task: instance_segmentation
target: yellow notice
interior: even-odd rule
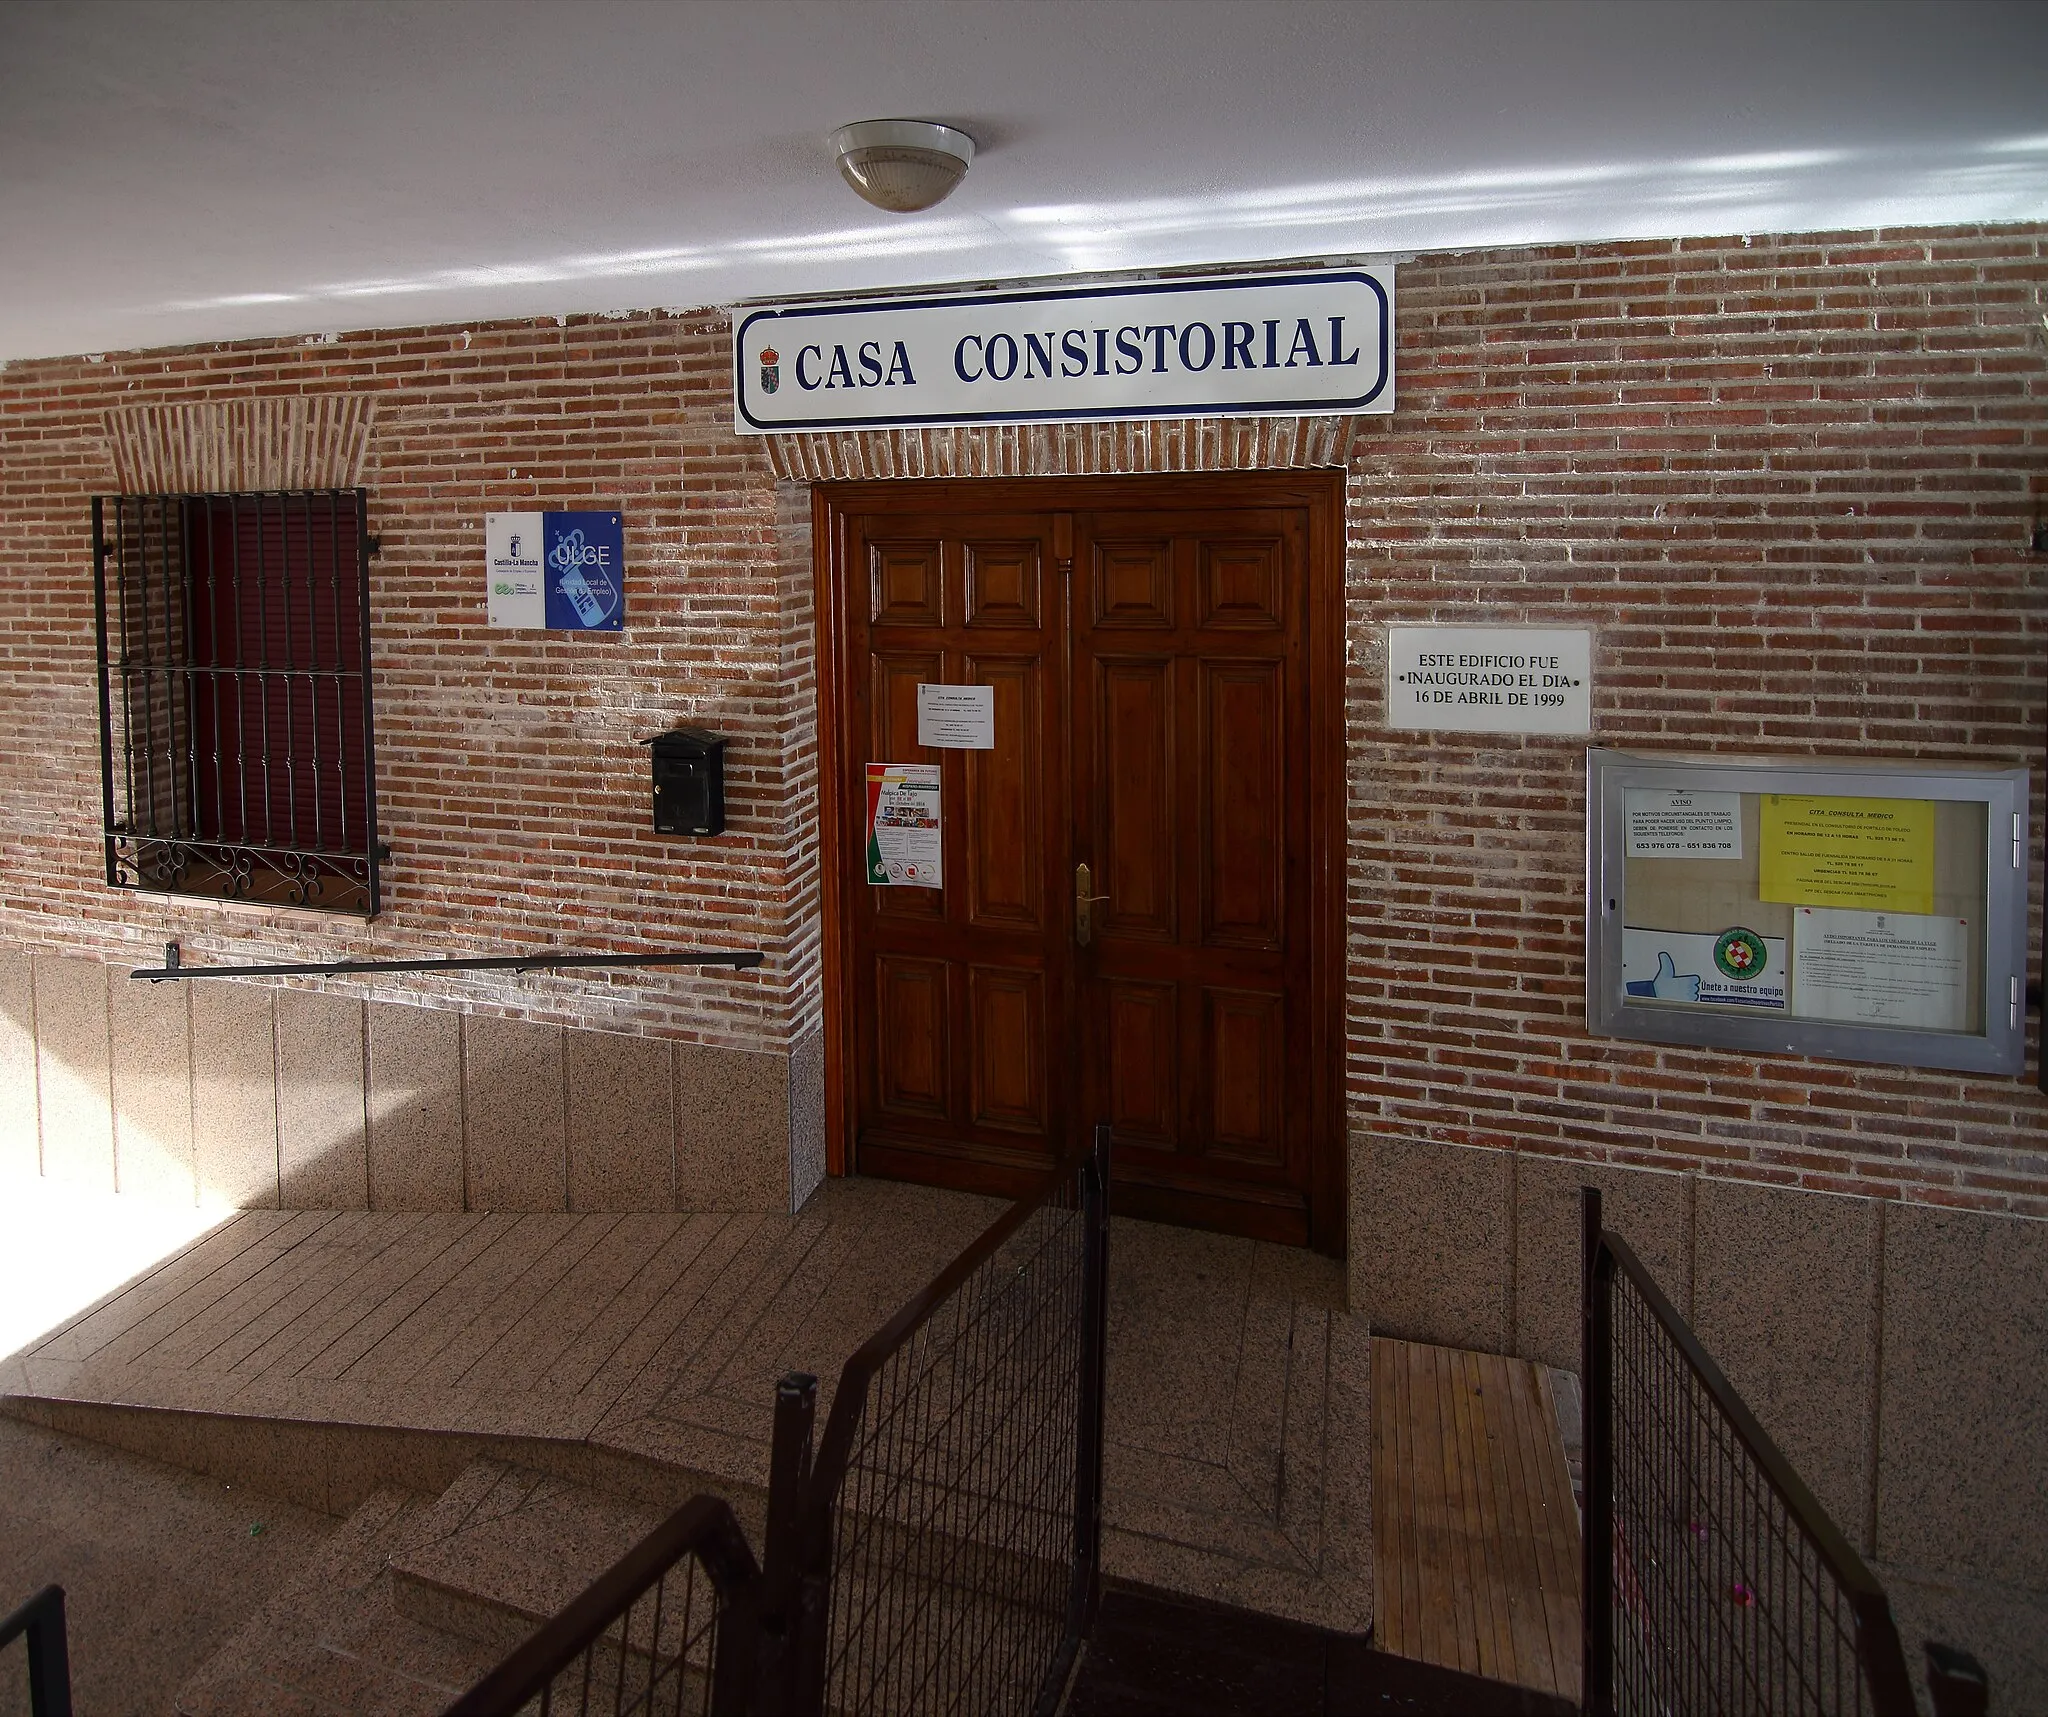
[[[1760,899],[1773,902],[1925,915],[1933,914],[1935,804],[1929,801],[1763,794],[1760,821]]]

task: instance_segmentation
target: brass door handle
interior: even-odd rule
[[[1091,868],[1087,863],[1079,863],[1075,870],[1075,937],[1078,945],[1087,946],[1092,943],[1093,927],[1093,905],[1108,899],[1107,894],[1093,894],[1093,878]]]

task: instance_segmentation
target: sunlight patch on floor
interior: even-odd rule
[[[234,1212],[222,1207],[178,1207],[64,1185],[41,1177],[0,1176],[0,1356],[14,1353],[229,1218]]]

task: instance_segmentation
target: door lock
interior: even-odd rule
[[[1079,863],[1075,870],[1075,937],[1078,945],[1087,946],[1092,943],[1093,929],[1093,907],[1096,903],[1107,900],[1108,896],[1091,893],[1094,879],[1089,864]]]

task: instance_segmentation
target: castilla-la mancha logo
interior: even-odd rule
[[[759,354],[761,383],[764,393],[773,394],[777,391],[779,384],[779,354],[772,348],[764,348]]]

